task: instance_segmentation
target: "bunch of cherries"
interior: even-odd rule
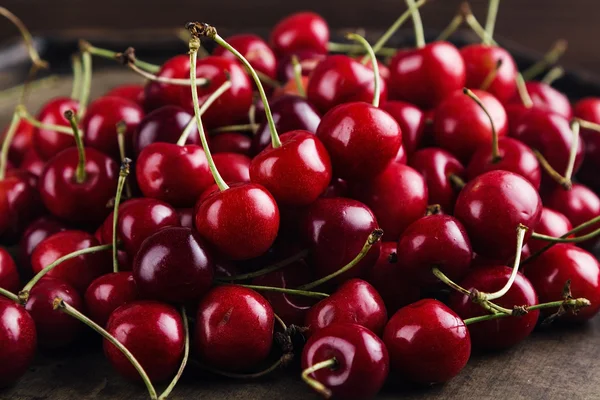
[[[301,349],[302,379],[324,397],[363,399],[375,396],[389,378],[427,384],[447,382],[464,368],[473,349],[498,351],[515,345],[530,335],[539,321],[559,318],[565,323],[587,322],[600,310],[600,264],[590,252],[600,228],[600,199],[591,188],[600,189],[600,98],[585,98],[573,104],[550,84],[561,71],[554,69],[541,82],[523,80],[546,69],[556,58],[556,50],[521,75],[510,54],[492,40],[498,0],[491,0],[485,28],[464,7],[443,38],[464,21],[484,40],[460,49],[443,40],[425,43],[418,8],[426,1],[407,0],[408,9],[373,47],[359,34],[348,34],[353,43],[331,43],[327,21],[312,12],[300,12],[284,18],[273,29],[268,43],[256,35],[242,34],[223,39],[211,25],[188,22],[189,54],[176,56],[157,66],[138,60],[132,48],[118,54],[82,41],[74,62],[73,96],[50,99],[34,118],[21,101],[5,134],[0,159],[0,243],[19,246],[18,265],[4,248],[0,253],[0,388],[14,383],[29,367],[37,350],[70,346],[87,324],[104,337],[104,353],[118,373],[134,381],[143,381],[153,399],[168,397],[190,360],[201,369],[235,378],[262,376],[288,364]],[[92,56],[112,57],[147,79],[147,84],[118,86],[89,104]],[[399,50],[384,47],[386,41],[403,22],[412,18],[417,46]],[[27,42],[30,36],[17,17],[2,10],[21,30]],[[47,66],[30,46],[34,70]],[[210,55],[202,48],[201,36],[218,46]],[[160,396],[153,385],[169,383]]]

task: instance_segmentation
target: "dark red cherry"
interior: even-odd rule
[[[192,208],[181,208],[176,210],[179,217],[180,225],[180,226],[188,228],[194,228],[194,209]]]
[[[216,368],[229,371],[241,371],[250,369],[266,359],[271,349],[273,341],[274,321],[273,311],[270,305],[261,295],[254,291],[240,286],[227,285],[216,287],[209,291],[199,303],[195,326],[194,340],[195,350],[201,362]]]
[[[533,151],[527,146],[521,142],[515,139],[507,137],[503,137],[498,139],[498,152],[499,160],[494,161],[492,155],[492,146],[488,144],[482,144],[475,152],[472,156],[467,168],[467,174],[469,181],[484,173],[494,170],[504,170],[516,173],[524,177],[537,189],[540,187],[542,174],[540,165]]]
[[[11,244],[18,241],[22,233],[31,222],[44,213],[44,208],[37,187],[38,178],[27,172],[20,170],[11,170],[6,172],[6,176],[0,180],[0,241],[4,244]]]
[[[521,224],[529,228],[525,233],[524,242],[525,244],[538,224],[541,215],[542,205],[540,197],[535,188],[525,178],[511,172],[498,170],[486,173],[477,177],[468,183],[461,191],[456,202],[455,215],[464,225],[471,240],[474,252],[493,259],[506,259],[514,254],[517,241],[517,227]]]
[[[19,246],[20,246],[20,266],[30,274],[31,270],[30,258],[37,245],[53,234],[66,230],[66,226],[62,223],[50,217],[41,217],[30,224],[22,235]]]
[[[118,165],[113,159],[94,149],[89,148],[85,149],[85,162],[86,180],[80,184],[76,180],[76,171],[79,159],[78,150],[74,147],[62,151],[48,162],[40,178],[39,188],[43,203],[52,214],[60,218],[74,223],[93,224],[100,224],[111,210],[107,206],[109,200],[113,198],[116,190],[118,174]]]
[[[242,133],[228,132],[223,132],[210,138],[210,147],[213,154],[224,153],[234,153],[251,156],[251,152],[252,138]]]
[[[200,234],[204,238],[222,254],[230,260],[244,260],[260,256],[270,248],[278,234],[280,218],[278,207],[272,195],[261,185],[250,183],[240,183],[232,185],[224,191],[215,191],[211,193],[196,206],[195,225]]]
[[[293,56],[296,56],[301,67],[302,72],[302,76],[309,77],[312,72],[321,61],[327,57],[325,53],[321,53],[310,50],[299,50],[301,51],[296,51],[292,54],[288,54],[283,56],[278,59],[277,78],[280,82],[288,82],[294,79],[294,67],[292,61]]]
[[[569,99],[562,93],[546,83],[534,81],[526,82],[526,88],[533,103],[533,108],[552,113],[557,114],[568,120],[569,120],[573,117],[573,113]],[[521,98],[517,95],[513,97],[512,102],[517,103],[521,103]]]
[[[13,293],[17,293],[21,288],[20,281],[16,265],[13,259],[8,251],[1,247],[0,248],[0,287]]]
[[[571,290],[573,298],[586,298],[591,302],[591,306],[581,309],[577,315],[568,314],[560,317],[565,320],[575,322],[587,321],[596,315],[600,309],[600,265],[592,254],[580,248],[567,243],[559,243],[543,253],[529,265],[527,265],[526,274],[536,291],[541,303],[561,300],[563,296],[563,289],[568,279],[571,283]]]
[[[317,278],[323,277],[332,273],[343,267],[355,258],[361,250],[372,231],[379,227],[374,215],[368,207],[362,203],[355,200],[340,198],[322,198],[317,200],[308,208],[301,222],[301,236],[310,249],[311,255],[309,263],[314,269]],[[380,242],[374,245],[360,262],[350,270],[334,279],[333,282],[341,283],[350,278],[364,275],[377,261],[380,251]]]
[[[465,86],[466,79],[464,62],[460,53],[455,46],[447,42],[439,42],[428,43],[425,47],[399,51],[392,59],[390,63],[390,99],[406,101],[424,109],[433,108],[449,95]]]
[[[302,206],[312,203],[323,193],[331,181],[332,173],[331,162],[325,147],[315,135],[307,131],[296,130],[280,135],[281,146],[275,148],[271,145],[254,157],[250,166],[250,177],[253,182],[263,185],[273,196],[279,204]],[[219,165],[219,171],[224,170]]]
[[[385,240],[392,241],[397,239],[411,223],[425,215],[428,202],[428,191],[425,180],[419,173],[409,166],[397,163],[391,163],[382,173],[367,181],[360,182],[352,187],[353,197],[365,203],[374,213],[380,226],[384,231]]]
[[[210,172],[205,154],[202,148],[196,145],[189,145],[181,146],[174,143],[151,143],[141,151],[136,163],[136,176],[138,185],[144,196],[164,201],[175,207],[192,207],[199,197],[214,181]]]
[[[98,277],[111,271],[110,251],[100,251],[79,256],[63,262],[45,275],[59,279],[74,287],[79,293],[83,294],[91,282]],[[97,239],[89,233],[76,230],[68,230],[53,234],[38,244],[31,256],[31,264],[34,275],[58,259],[75,251],[99,245]]]
[[[110,273],[99,277],[92,282],[86,290],[84,298],[87,314],[90,318],[100,326],[104,327],[113,311],[124,304],[137,300],[139,296],[137,287],[131,272],[127,271],[123,272]]]
[[[402,146],[405,152],[410,156],[420,147],[424,130],[425,119],[424,114],[420,109],[409,103],[401,101],[388,101],[382,104],[381,108],[390,114],[398,123],[401,129],[402,135]]]
[[[600,135],[595,131],[588,129],[580,129],[581,138],[585,144],[585,155],[582,166],[578,173],[577,178],[583,183],[592,187],[596,190],[600,190],[600,176],[597,172],[600,168]],[[574,116],[593,123],[600,123],[600,98],[594,97],[588,97],[578,101],[573,108]]]
[[[238,34],[226,38],[227,42],[245,57],[256,71],[260,72],[269,77],[275,79],[277,68],[277,61],[273,52],[264,40],[257,35],[249,34]],[[237,62],[237,57],[226,49],[220,46],[218,46],[213,53],[214,56],[220,56]]]
[[[312,12],[299,12],[290,15],[279,21],[273,28],[270,35],[270,44],[276,54],[280,56],[308,50],[323,54],[327,54],[330,33],[327,23],[320,15]]]
[[[171,84],[153,81],[148,81],[145,86],[144,95],[144,109],[148,112],[158,109],[165,106],[174,105],[179,105],[181,94],[181,86],[177,86]],[[190,75],[189,56],[185,55],[178,55],[165,61],[156,75],[163,78],[188,79]]]
[[[489,85],[485,90],[493,95],[503,104],[508,102],[516,93],[517,88],[516,83],[516,78],[518,71],[514,59],[506,50],[501,47],[482,44],[471,44],[460,49],[460,53],[464,61],[466,72],[466,87],[473,89],[480,89],[482,85],[486,82],[486,78],[495,72],[495,76]],[[498,69],[497,67],[498,61],[502,63]]]
[[[539,310],[533,310],[522,316],[503,318],[495,320],[475,323],[468,327],[473,346],[480,349],[491,350],[501,350],[514,346],[529,336],[535,327],[539,316]],[[460,286],[468,290],[476,289],[482,292],[491,293],[503,288],[511,275],[512,268],[502,265],[492,265],[474,269],[460,282]],[[499,299],[494,300],[495,304],[511,309],[515,306],[528,306],[538,304],[538,299],[533,286],[523,274],[517,272],[517,277],[507,293]],[[458,292],[454,292],[450,295],[449,307],[453,310],[463,319],[486,315],[487,313],[479,304],[475,304],[469,297]]]
[[[365,281],[360,279],[351,279],[342,284],[334,293],[327,298],[312,306],[307,314],[304,326],[308,327],[308,336],[312,335],[324,328],[333,324],[342,323],[354,323],[362,326],[368,329],[380,337],[387,322],[387,312],[383,300],[375,288]]]
[[[398,266],[422,286],[431,286],[437,284],[437,279],[431,271],[434,266],[438,268],[453,281],[460,280],[468,271],[473,255],[469,238],[463,225],[454,217],[441,214],[436,214],[423,217],[412,223],[404,232],[398,241],[397,252]]]
[[[250,182],[251,180],[250,176],[251,158],[242,154],[232,153],[219,153],[212,156],[218,170],[222,177],[227,183]],[[212,184],[214,180],[211,175]]]
[[[118,136],[116,127],[117,123],[124,121],[127,127],[125,134],[126,153],[130,154],[130,152],[133,147],[133,133],[141,121],[144,115],[142,108],[137,104],[121,97],[109,97],[105,96],[99,98],[91,103],[88,108],[81,123],[84,132],[83,136],[84,144],[88,147],[96,149],[115,159],[120,159],[120,155],[118,141]]]
[[[83,311],[83,303],[80,296],[74,288],[62,280],[48,277],[43,277],[31,290],[25,308],[34,320],[36,328],[38,341],[40,347],[48,349],[62,348],[72,343],[80,333],[84,327],[79,321],[59,311],[54,309],[53,303],[56,298],[60,298],[65,302],[79,311]]]
[[[145,99],[144,90],[144,86],[137,84],[124,84],[115,87],[108,91],[104,96],[119,97],[133,102],[142,107],[144,106]]]
[[[359,61],[345,55],[331,55],[317,65],[311,75],[306,92],[308,101],[322,113],[326,113],[334,107],[345,103],[358,102],[372,103],[375,91],[373,73],[372,69],[364,65]],[[388,92],[387,85],[383,79],[380,83],[380,94],[382,103],[386,100]]]
[[[421,174],[427,185],[428,198],[429,204],[439,204],[444,212],[449,213],[453,212],[457,196],[459,191],[453,184],[449,177],[455,175],[462,179],[466,179],[466,174],[465,169],[461,162],[450,153],[440,148],[427,148],[416,151],[410,161],[411,167]]]
[[[384,111],[367,103],[357,102],[352,102],[335,107],[324,116],[317,130],[317,137],[322,141],[329,153],[333,168],[333,174],[343,179],[353,181],[370,179],[382,172],[390,162],[394,160],[402,143],[402,132],[399,125],[391,115]]]
[[[161,382],[171,379],[177,371],[183,358],[185,337],[182,318],[175,307],[161,303],[152,301],[138,301],[123,305],[115,310],[111,315],[106,326],[106,330],[128,349],[138,361],[152,382]],[[104,353],[113,367],[123,376],[133,381],[141,381],[140,375],[127,358],[113,345],[105,339],[104,344]]]
[[[17,166],[20,166],[28,150],[32,149],[33,144],[33,135],[35,128],[28,121],[21,119],[18,124],[12,140],[9,146],[8,160]],[[1,136],[3,141],[6,133],[6,130]]]
[[[401,145],[397,154],[393,162],[401,164],[407,164],[408,160],[407,154],[406,154],[405,150],[404,145]]]
[[[339,178],[333,178],[326,190],[322,193],[321,197],[325,198],[342,197],[349,197],[349,191],[347,182]]]
[[[13,384],[22,376],[26,373],[35,356],[37,345],[37,338],[35,324],[32,318],[23,307],[8,299],[0,297],[0,342],[2,346],[0,350],[0,388],[4,388]]]
[[[456,91],[447,96],[435,109],[433,125],[436,144],[447,150],[463,162],[468,162],[477,149],[485,145],[491,147],[492,141],[492,128],[489,118],[479,105],[461,91]],[[507,115],[501,103],[492,95],[486,92],[476,89],[472,91],[482,102],[492,118],[498,137],[506,136],[508,128]]]
[[[308,376],[322,384],[331,392],[333,399],[365,399],[374,398],[381,389],[387,378],[389,371],[389,356],[385,345],[374,333],[362,326],[350,323],[335,323],[320,330],[310,337],[302,352],[302,368],[306,369],[325,361],[335,359],[335,363],[332,367],[319,369]]]
[[[176,143],[192,118],[192,115],[179,107],[173,106],[166,106],[155,110],[145,116],[140,123],[133,135],[133,139],[134,155],[139,155],[144,148],[153,143],[157,142]],[[186,144],[195,144],[200,145],[200,140],[198,131],[195,127],[186,140]]]
[[[42,159],[48,160],[61,151],[70,147],[75,146],[75,141],[73,136],[68,134],[57,132],[52,130],[36,128],[34,131],[32,141],[36,151]],[[70,127],[68,120],[64,117],[64,113],[68,110],[78,111],[79,103],[75,100],[63,97],[57,97],[48,102],[42,107],[37,116],[37,120],[45,124],[49,124]]]
[[[38,177],[41,175],[45,166],[46,162],[39,156],[34,148],[31,148],[25,152],[24,156],[19,168],[28,172]]]
[[[431,299],[424,299],[400,309],[391,317],[385,329],[383,339],[390,356],[391,371],[399,376],[420,384],[432,384],[446,382],[458,374],[466,365],[471,353],[471,342],[469,332],[463,320],[453,311],[441,302]]]
[[[573,226],[567,217],[562,213],[550,208],[543,207],[540,220],[535,229],[536,233],[554,237],[560,237],[571,230]],[[528,242],[529,249],[534,252],[540,250],[548,244],[547,241],[531,238]]]

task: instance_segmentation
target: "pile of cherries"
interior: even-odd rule
[[[408,8],[391,31],[412,17],[417,46],[398,50],[384,47],[385,37],[372,47],[359,34],[348,34],[353,43],[331,43],[327,21],[312,12],[300,12],[286,17],[274,26],[268,42],[250,33],[221,38],[213,26],[188,22],[189,51],[157,66],[138,60],[132,48],[118,54],[83,41],[74,60],[74,95],[49,100],[34,117],[21,102],[4,136],[0,162],[0,243],[5,246],[18,245],[18,253],[0,249],[0,388],[16,383],[31,364],[37,349],[58,349],[73,344],[87,324],[104,337],[104,354],[119,374],[146,384],[151,398],[167,398],[190,360],[200,369],[232,377],[259,377],[286,365],[301,352],[302,380],[325,397],[363,399],[375,396],[388,379],[427,385],[446,382],[466,367],[472,348],[483,351],[507,349],[528,337],[539,322],[557,319],[568,324],[590,320],[600,309],[600,264],[591,253],[600,225],[600,152],[600,98],[585,98],[573,104],[547,80],[525,82],[510,54],[494,42],[492,35],[498,0],[491,0],[485,29],[470,15],[466,19],[484,42],[459,48],[443,40],[425,43],[418,8],[426,1],[407,0]],[[148,79],[147,84],[118,86],[88,105],[92,55],[114,58]],[[217,47],[205,55],[200,38]],[[31,48],[34,69],[43,63]],[[169,384],[160,397],[153,385]]]

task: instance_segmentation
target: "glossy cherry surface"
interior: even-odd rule
[[[106,92],[104,96],[109,96],[118,97],[129,100],[143,107],[145,99],[144,90],[144,86],[137,84],[125,84],[114,87],[110,91]]]
[[[600,176],[596,173],[600,168],[600,136],[594,131],[587,129],[581,129],[580,134],[585,144],[585,155],[582,166],[578,173],[577,177],[581,182],[591,186],[596,190],[600,189]],[[600,123],[600,98],[594,97],[588,97],[580,100],[574,104],[573,109],[574,116],[590,122]]]
[[[302,76],[309,77],[312,72],[321,61],[327,57],[326,53],[322,53],[311,50],[299,50],[301,51],[296,51],[292,54],[288,54],[278,58],[277,77],[280,82],[288,82],[294,79],[294,68],[291,57],[296,56],[301,67],[302,72]]]
[[[106,274],[99,277],[92,282],[87,289],[84,296],[85,307],[88,315],[92,320],[101,326],[104,327],[113,311],[124,304],[137,300],[139,296],[137,287],[131,272],[127,271]]]
[[[318,14],[311,12],[299,12],[290,15],[282,19],[273,27],[270,37],[270,44],[274,51],[280,56],[287,54],[292,54],[299,51],[308,50],[323,54],[327,53],[330,32],[326,21]]]
[[[28,150],[32,149],[33,144],[33,133],[35,129],[28,121],[21,119],[18,124],[12,140],[9,146],[8,160],[18,166],[20,166]],[[6,130],[1,136],[4,141]]]
[[[219,153],[213,155],[214,162],[221,176],[227,183],[250,182],[251,180],[250,173],[251,163],[252,161],[250,157],[241,154],[233,153]],[[212,182],[214,183],[214,180],[211,175]]]
[[[38,179],[33,175],[27,172],[19,170],[8,170],[4,179],[0,180],[0,237],[3,244],[8,244],[15,243],[20,237],[22,233],[31,222],[44,213],[44,208],[37,187]]]
[[[174,105],[178,105],[180,100],[181,86],[172,85],[167,83],[152,81],[148,81],[145,86],[144,95],[144,109],[148,112],[155,110],[164,106]],[[156,75],[163,78],[188,79],[190,75],[189,56],[185,55],[178,55],[165,61]]]
[[[35,128],[32,140],[37,153],[45,160],[48,160],[61,151],[76,144],[73,136],[68,134],[57,132],[52,130]],[[58,125],[70,128],[70,125],[64,114],[67,110],[78,111],[79,105],[77,101],[64,97],[56,97],[44,105],[39,112],[37,116],[37,120],[45,124]]]
[[[37,344],[37,338],[35,324],[32,318],[24,308],[10,300],[0,297],[0,342],[2,346],[0,350],[0,389],[14,384],[27,371],[33,360],[35,355]]]
[[[402,135],[402,146],[407,154],[411,156],[420,147],[424,131],[425,115],[419,108],[409,103],[401,101],[387,101],[381,105],[381,108],[390,114],[398,123],[401,129]]]
[[[255,70],[262,73],[271,78],[275,79],[277,70],[277,61],[273,52],[264,40],[257,35],[249,34],[239,34],[224,38],[228,43],[244,56]],[[223,57],[237,62],[237,57],[225,48],[219,46],[214,50],[213,55]]]
[[[224,153],[235,153],[250,156],[251,152],[252,138],[245,134],[232,132],[223,132],[210,138],[210,148],[213,154]]]
[[[536,233],[554,237],[560,237],[571,230],[573,226],[567,217],[562,213],[551,208],[543,207],[540,220],[535,229]],[[531,238],[528,242],[529,249],[534,252],[546,246],[549,242],[542,240]]]
[[[533,107],[540,110],[552,113],[557,114],[568,120],[572,119],[573,113],[570,102],[566,95],[555,89],[551,86],[545,83],[536,81],[526,82],[526,88],[530,96],[533,103]],[[512,102],[518,103],[522,102],[519,96],[514,96]]]
[[[30,224],[25,231],[22,236],[19,244],[20,248],[20,259],[21,267],[31,272],[30,258],[37,245],[50,236],[56,233],[67,229],[63,223],[51,217],[41,217]]]
[[[17,293],[21,288],[20,280],[15,262],[7,250],[1,247],[0,248],[0,287],[13,293]]]
[[[39,156],[34,148],[29,148],[25,153],[22,161],[19,168],[39,177],[42,173],[45,166],[46,162]]]

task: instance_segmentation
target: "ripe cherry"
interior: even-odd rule
[[[210,142],[213,153],[235,153],[248,156],[251,156],[251,152],[252,138],[242,133],[228,132],[223,132],[216,135],[211,138]]]
[[[193,228],[194,226],[194,209],[192,208],[182,208],[176,210],[179,217],[180,225],[180,226],[188,228]]]
[[[382,104],[381,108],[390,114],[398,123],[401,129],[402,135],[402,147],[406,153],[410,156],[421,146],[422,137],[424,132],[425,116],[423,112],[412,104],[401,101],[388,101]]]
[[[33,135],[33,144],[36,151],[42,159],[48,160],[61,151],[75,145],[75,141],[71,135],[46,129],[35,128]],[[57,97],[44,105],[37,116],[37,120],[45,124],[57,125],[69,127],[69,121],[64,117],[64,113],[68,110],[72,110],[76,113],[80,104],[76,101],[69,98]]]
[[[144,96],[144,109],[149,113],[154,110],[158,109],[165,106],[178,105],[180,101],[180,87],[175,85],[161,82],[150,81],[145,85]],[[190,70],[188,57],[184,55],[178,55],[169,59],[162,65],[160,70],[155,74],[159,77],[166,78],[184,79],[188,77]]]
[[[144,90],[144,86],[137,84],[125,84],[114,87],[103,95],[109,97],[119,97],[133,102],[142,107],[144,106],[145,99]]]
[[[584,142],[585,155],[582,166],[578,173],[577,178],[583,183],[591,186],[596,190],[600,189],[600,179],[597,172],[600,167],[600,135],[596,132],[590,129],[582,128],[580,132],[581,138]],[[593,123],[600,123],[600,99],[596,97],[588,97],[578,101],[574,106],[573,110],[574,116]]]
[[[257,35],[249,34],[239,34],[226,38],[227,42],[243,55],[250,63],[254,69],[273,79],[276,77],[277,65],[277,61],[273,52],[264,40]],[[214,50],[213,55],[223,57],[237,62],[237,59],[235,55],[222,47],[218,47]]]
[[[533,108],[559,115],[568,120],[572,119],[573,113],[569,99],[563,94],[548,84],[542,82],[532,81],[526,82],[526,88],[533,103]],[[521,98],[517,95],[512,98],[511,102],[516,103],[521,103]]]
[[[570,231],[573,226],[567,217],[562,213],[550,208],[543,207],[540,220],[535,229],[536,233],[558,238]],[[534,252],[542,249],[549,242],[538,239],[531,238],[528,243],[530,250]]]
[[[312,12],[299,12],[290,15],[278,22],[274,27],[270,36],[270,43],[275,53],[281,56],[287,54],[292,54],[301,51],[313,51],[320,54],[326,54],[328,50],[328,45],[330,33],[327,23],[320,15]]]
[[[28,150],[32,149],[33,135],[35,128],[28,121],[21,119],[18,124],[14,135],[10,144],[8,156],[9,161],[15,165],[20,167]],[[2,133],[2,141],[5,138],[6,132]]]
[[[24,156],[19,168],[28,172],[38,177],[41,175],[45,167],[46,162],[39,156],[34,148],[31,148],[25,152]]]
[[[124,304],[137,300],[139,296],[137,287],[131,272],[125,271],[103,275],[94,280],[86,290],[84,298],[87,314],[90,318],[100,326],[104,327],[113,311]]]
[[[0,352],[0,388],[4,388],[13,384],[27,371],[33,360],[36,352],[37,342],[37,338],[35,324],[31,316],[23,307],[8,299],[0,297],[0,341],[2,345]]]
[[[43,240],[56,233],[66,230],[66,226],[62,223],[50,217],[41,217],[30,224],[22,235],[19,246],[20,246],[20,263],[21,267],[30,274],[31,270],[30,258],[34,250]]]
[[[9,170],[0,182],[0,241],[4,244],[10,244],[18,241],[22,233],[31,222],[44,213],[44,208],[37,187],[38,179],[33,175],[27,172],[20,170]]]
[[[301,51],[296,51],[292,54],[288,54],[279,58],[278,60],[277,75],[277,79],[281,82],[288,82],[294,80],[294,67],[292,61],[293,56],[296,56],[301,67],[302,77],[309,77],[318,64],[328,56],[324,53],[316,52],[312,50],[299,50]]]
[[[227,183],[251,182],[250,171],[252,161],[250,157],[241,154],[233,153],[218,153],[213,156],[214,162],[222,177]],[[210,175],[211,183],[214,183],[214,179]]]
[[[20,281],[16,265],[10,254],[5,249],[0,247],[0,287],[10,292],[14,293],[18,292],[21,287]]]

